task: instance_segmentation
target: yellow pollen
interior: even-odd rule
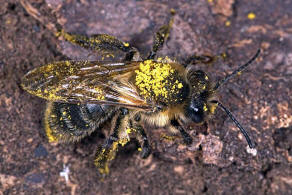
[[[129,43],[123,42],[125,43],[123,43],[125,47],[129,47]]]
[[[53,135],[52,129],[48,128],[46,130],[46,134],[48,138],[48,140],[50,143],[58,141],[58,138],[57,137]]]
[[[124,138],[122,139],[121,139],[118,141],[119,145],[120,143],[123,148],[130,140],[129,138]]]
[[[103,90],[98,87],[96,87],[92,90],[94,90],[95,98],[98,100],[104,100],[105,98],[104,93],[103,95]]]
[[[134,131],[136,130],[134,129],[128,128],[127,130],[126,128],[126,133],[129,134],[133,132]]]
[[[212,104],[210,108],[210,111],[213,115],[217,107],[217,104]]]
[[[165,87],[170,85],[169,84],[169,80],[173,75],[175,71],[169,63],[165,63],[159,62],[159,61],[163,61],[163,59],[159,57],[158,61],[147,60],[140,63],[139,70],[135,71],[136,75],[135,82],[136,86],[140,89],[140,94],[146,97],[150,97],[156,99],[156,100],[160,97],[166,98],[170,96],[170,93],[178,93],[178,90],[175,90],[172,92]],[[179,89],[183,87],[183,84],[176,80],[175,84],[174,89]]]
[[[255,13],[251,12],[247,15],[248,20],[249,19],[252,20],[256,18],[256,17]]]
[[[203,109],[205,112],[209,110],[208,109],[206,105],[207,104],[204,104]]]
[[[232,24],[231,23],[228,19],[225,23],[225,26],[228,27]]]
[[[227,55],[225,52],[221,54],[221,56],[224,60],[227,56]]]

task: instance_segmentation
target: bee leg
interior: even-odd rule
[[[220,58],[222,58],[224,61],[227,57],[227,55],[224,51],[223,53],[213,56],[207,54],[205,55],[194,55],[187,58],[182,64],[185,68],[186,67],[189,65],[203,64],[209,65],[212,64]]]
[[[176,119],[172,119],[174,120],[171,120],[171,124],[174,128],[178,129],[182,136],[184,141],[187,145],[190,145],[192,142],[192,138],[184,129],[179,123]]]
[[[98,168],[100,173],[103,174],[108,174],[109,172],[109,168],[108,168],[110,161],[112,161],[115,157],[119,144],[124,144],[127,142],[121,142],[121,138],[120,137],[122,128],[123,130],[123,125],[125,122],[125,118],[128,114],[128,110],[123,108],[122,108],[119,114],[114,127],[113,132],[110,136],[105,142],[105,144],[101,147],[99,147],[96,156],[94,163]]]
[[[212,64],[215,60],[216,62],[217,57],[212,56],[208,55],[202,55],[200,56],[195,55],[191,56],[185,60],[182,64],[185,68],[186,67],[189,65],[193,65],[201,63],[204,64]]]
[[[58,37],[62,37],[67,41],[80,46],[86,49],[89,49],[95,51],[114,51],[119,50],[126,53],[126,60],[133,61],[131,60],[136,61],[141,60],[140,55],[137,49],[133,47],[128,43],[120,40],[113,36],[105,34],[98,34],[90,36],[81,35],[68,33],[63,30],[61,30],[55,35]]]
[[[151,147],[148,141],[148,140],[147,136],[143,127],[139,125],[138,125],[136,126],[135,127],[135,128],[137,132],[136,137],[137,135],[137,140],[139,141],[141,148],[141,158],[146,158],[150,155],[151,151]]]
[[[175,11],[173,10],[171,10],[171,17],[167,25],[164,25],[161,27],[159,29],[155,34],[154,39],[154,43],[152,47],[152,49],[147,59],[154,59],[158,50],[163,47],[164,42],[165,43],[169,36],[170,30],[173,24],[174,20]]]
[[[109,172],[109,170],[108,166],[109,162],[115,158],[115,155],[118,147],[118,143],[117,138],[111,136],[111,137],[108,138],[103,146],[98,148],[97,152],[95,156],[96,156],[94,163],[97,167],[100,173],[103,174],[108,174]]]

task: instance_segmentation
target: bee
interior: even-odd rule
[[[224,78],[216,83],[211,81],[208,75],[203,71],[194,69],[194,65],[198,63],[212,63],[213,58],[209,56],[192,56],[182,64],[167,58],[157,58],[156,53],[161,48],[168,38],[173,21],[173,14],[168,23],[160,28],[154,37],[154,43],[151,51],[146,59],[142,59],[137,49],[113,36],[105,34],[99,34],[91,36],[86,36],[68,33],[62,30],[58,31],[57,36],[62,37],[67,41],[93,51],[119,51],[125,53],[124,59],[120,61],[78,61],[70,60],[54,62],[34,69],[27,73],[22,80],[22,87],[30,93],[48,101],[44,117],[45,129],[49,142],[76,142],[96,131],[108,120],[112,120],[112,128],[104,144],[98,148],[94,162],[100,172],[106,175],[109,171],[109,163],[114,159],[119,147],[123,146],[129,142],[131,137],[135,137],[140,145],[139,150],[143,159],[151,154],[151,146],[146,135],[152,131],[143,129],[145,125],[169,129],[173,132],[180,133],[186,144],[192,144],[192,138],[184,127],[189,123],[203,124],[215,111],[217,107],[222,108],[243,134],[250,148],[254,148],[255,144],[251,140],[247,132],[240,124],[228,109],[217,100],[216,93],[222,85],[236,75],[240,73],[246,68],[258,57],[260,50],[246,63]]]

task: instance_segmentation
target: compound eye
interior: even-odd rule
[[[189,117],[192,121],[196,123],[200,123],[203,122],[204,118],[204,114],[202,106],[199,103],[192,101],[188,107],[186,113],[187,117]]]

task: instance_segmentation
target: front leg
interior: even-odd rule
[[[157,31],[154,37],[154,41],[151,52],[150,53],[147,59],[154,59],[156,55],[156,54],[160,48],[162,48],[167,39],[168,39],[170,31],[171,30],[174,19],[175,11],[173,10],[171,10],[171,17],[168,23],[169,24],[163,25],[163,26],[159,28],[158,33]]]
[[[190,145],[192,142],[192,138],[184,129],[179,123],[177,119],[173,119],[172,121],[171,119],[171,124],[174,128],[178,129],[182,136],[184,141],[187,145]]]
[[[214,56],[206,54],[204,55],[195,55],[195,54],[189,57],[185,60],[182,63],[183,66],[186,67],[189,65],[203,64],[210,65],[217,61],[219,59],[225,60],[227,58],[227,54],[224,52],[220,54]]]
[[[204,55],[196,56],[198,55],[194,55],[192,56],[191,56],[185,60],[182,64],[185,68],[186,67],[189,65],[203,64],[212,64],[215,60],[216,62],[216,57],[215,57],[208,55]]]

